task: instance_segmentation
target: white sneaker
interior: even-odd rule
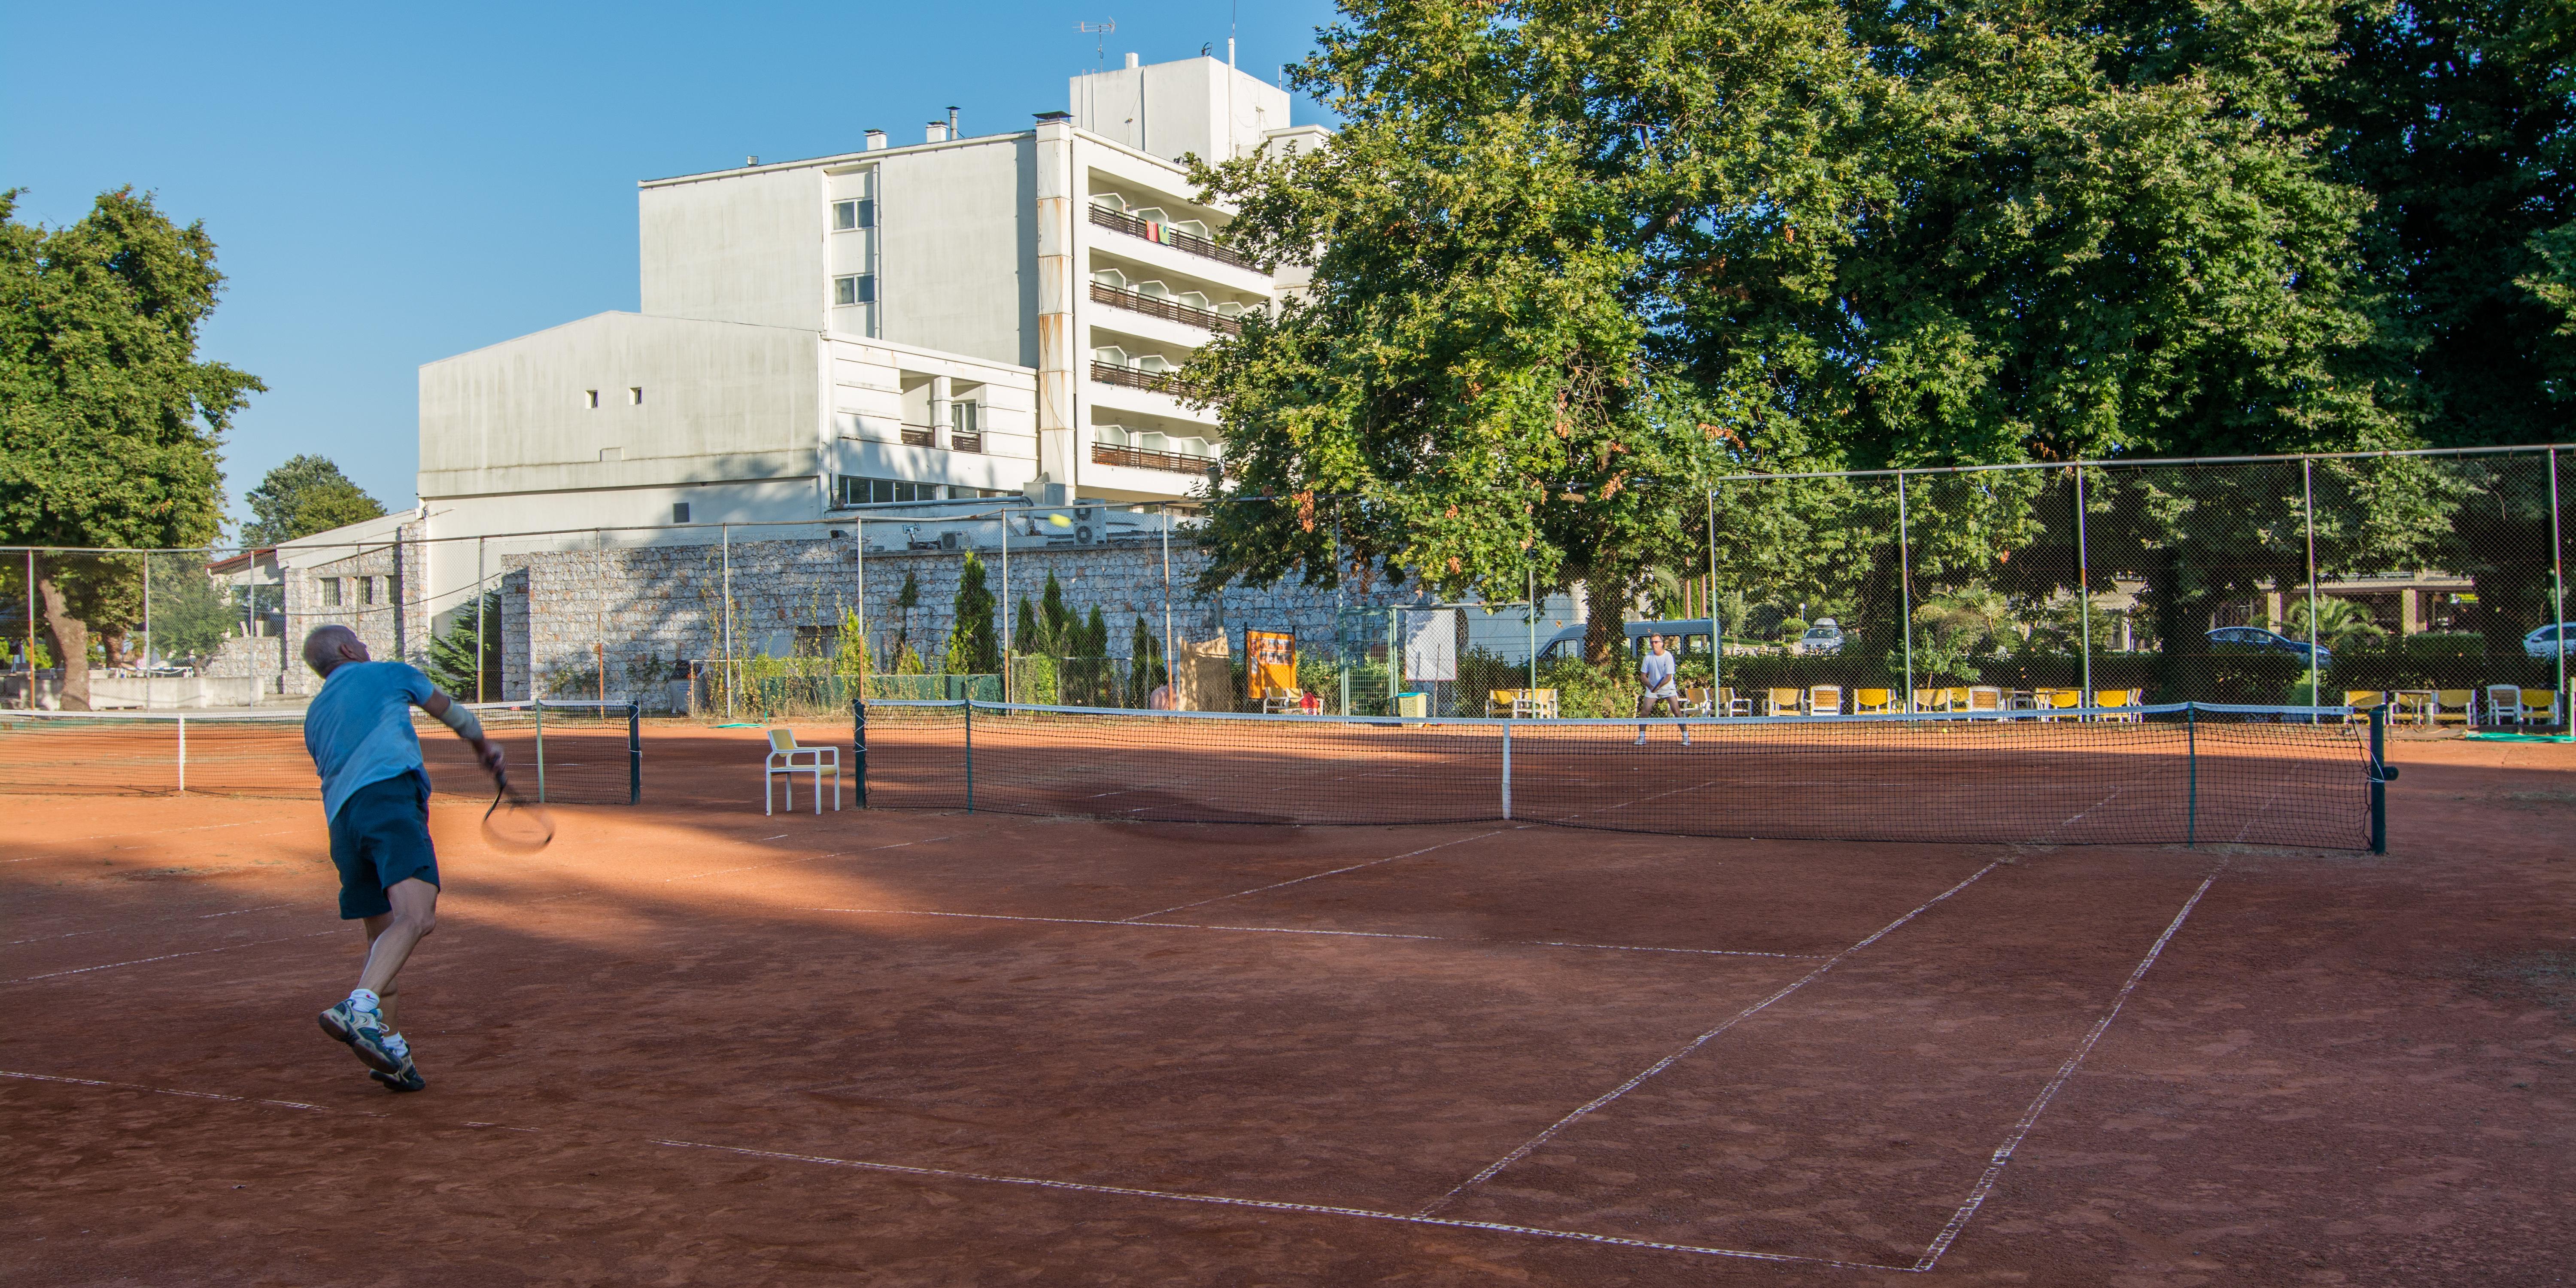
[[[1691,744],[1690,735],[1686,726],[1682,731],[1681,744],[1686,747]]]
[[[1635,741],[1635,745],[1642,746],[1647,745],[1647,734],[1642,728],[1639,732]]]

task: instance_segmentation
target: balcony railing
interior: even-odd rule
[[[1091,447],[1091,459],[1094,464],[1122,466],[1201,475],[1220,464],[1216,459],[1185,454],[1095,443]]]
[[[1240,321],[1209,310],[1192,307],[1165,298],[1148,296],[1136,291],[1114,287],[1095,281],[1090,283],[1089,296],[1092,301],[1214,331],[1239,335]]]
[[[1244,269],[1258,271],[1257,266],[1247,257],[1205,238],[1182,232],[1165,225],[1159,225],[1095,204],[1090,207],[1090,220],[1093,224],[1125,233]]]
[[[968,432],[952,431],[949,441],[950,450],[961,452],[980,453],[983,449],[981,432]]]
[[[934,434],[931,428],[923,426],[903,425],[900,430],[900,440],[903,445],[928,447],[934,445]]]
[[[1175,395],[1181,394],[1180,380],[1176,374],[1167,372],[1150,372],[1095,360],[1091,365],[1091,379],[1096,382],[1136,389]]]
[[[941,447],[935,427],[905,423],[900,426],[900,442],[906,446],[929,447]],[[979,453],[983,450],[981,432],[963,432],[952,430],[947,435],[946,449],[955,451]]]

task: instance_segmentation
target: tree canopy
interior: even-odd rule
[[[146,194],[124,189],[102,194],[84,218],[58,229],[23,223],[16,218],[18,189],[0,193],[0,541],[51,546],[160,547],[202,545],[217,536],[222,497],[219,447],[232,418],[263,385],[248,373],[197,357],[198,331],[215,306],[223,279],[203,224],[174,225]],[[53,654],[64,668],[63,703],[86,707],[90,619],[131,598],[132,560],[41,560],[37,578]]]
[[[2409,445],[2357,243],[2369,195],[2332,173],[2305,103],[2334,68],[2335,22],[2322,0],[2244,7],[1984,0],[1930,5],[1796,0],[1353,0],[1294,78],[1348,121],[1328,148],[1201,168],[1208,190],[1239,207],[1227,239],[1267,263],[1313,262],[1307,296],[1202,350],[1189,372],[1193,394],[1224,409],[1229,483],[1246,502],[1215,507],[1213,579],[1400,568],[1446,593],[1583,579],[1595,599],[1593,652],[1607,651],[1621,605],[1650,566],[1705,558],[1707,483],[1729,473]],[[1782,491],[1783,509],[1749,523],[1865,534],[1831,484]],[[1759,559],[1844,557],[1822,542],[1752,542]]]
[[[244,545],[267,546],[384,515],[385,507],[348,478],[332,460],[318,455],[299,454],[271,469],[245,497],[254,518],[241,529],[241,540]]]

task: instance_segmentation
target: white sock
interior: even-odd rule
[[[380,1012],[380,998],[375,992],[362,988],[352,989],[348,1001],[353,1009],[370,1012]]]
[[[380,1041],[384,1049],[398,1059],[407,1057],[408,1051],[407,1042],[399,1032],[390,1032],[382,1035]]]

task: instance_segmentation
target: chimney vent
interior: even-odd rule
[[[757,166],[759,163],[759,158],[755,155],[746,156],[745,166]]]
[[[952,105],[947,108],[946,124],[947,128],[947,137],[954,139],[960,137],[959,126],[959,109],[956,105]]]
[[[1140,65],[1139,54],[1131,51],[1126,54],[1125,65],[1127,69],[1137,69]]]
[[[878,150],[887,147],[887,137],[884,131],[879,129],[870,129],[865,132],[865,150]]]
[[[935,143],[945,141],[946,137],[946,125],[944,121],[934,121],[927,123],[925,137],[926,142]]]

